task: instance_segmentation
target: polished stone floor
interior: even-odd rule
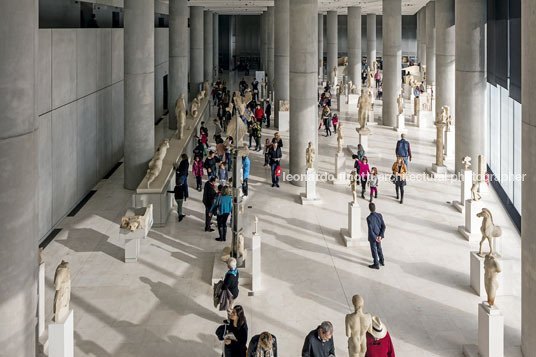
[[[250,336],[268,330],[278,337],[280,356],[298,356],[306,334],[324,320],[332,321],[335,328],[334,338],[338,356],[347,356],[344,316],[352,310],[351,299],[354,294],[363,295],[365,302],[364,310],[381,317],[390,332],[398,356],[462,356],[462,345],[477,342],[477,306],[481,299],[469,288],[469,255],[478,245],[462,239],[456,230],[465,217],[450,206],[451,201],[459,198],[459,182],[408,182],[404,205],[394,199],[394,186],[389,182],[380,183],[377,207],[388,225],[383,245],[387,265],[378,271],[368,269],[371,259],[368,247],[344,248],[338,231],[347,225],[347,203],[352,197],[348,186],[319,183],[318,190],[322,203],[312,206],[303,206],[298,202],[302,188],[283,182],[280,189],[270,187],[270,169],[263,167],[262,153],[252,153],[250,195],[246,203],[248,217],[259,216],[262,239],[262,292],[248,297],[248,286],[242,287],[238,302],[246,310]],[[200,193],[190,188],[191,197],[184,205],[185,219],[178,224],[174,211],[165,227],[153,229],[143,243],[139,263],[123,263],[123,244],[119,238],[118,221],[131,202],[132,191],[124,190],[122,165],[109,179],[101,181],[96,187],[97,192],[76,216],[65,218],[58,226],[63,230],[45,250],[47,318],[52,317],[54,267],[63,259],[71,264],[72,304],[75,320],[75,356],[220,356],[222,346],[213,333],[225,315],[213,308],[211,280],[214,252],[223,246],[214,240],[216,234],[203,232],[204,213]],[[508,277],[516,288],[513,296],[499,296],[496,302],[505,316],[505,356],[518,356],[520,340],[520,237],[492,189],[484,198],[485,205],[493,211],[495,223],[503,227],[504,257],[515,260],[514,269]],[[394,160],[394,146],[399,134],[388,128],[373,125],[367,157],[383,174],[388,172]],[[410,166],[411,173],[421,173],[434,162],[433,129],[420,129],[408,124],[414,159]],[[334,136],[319,138],[319,172],[333,172],[337,144]],[[343,110],[345,144],[356,144],[357,139],[355,115]],[[288,133],[283,133],[284,146],[283,171],[288,171]],[[368,202],[360,199],[363,221],[366,216]],[[350,155],[346,153],[348,172],[352,166]],[[263,134],[270,138],[273,130],[263,130]],[[376,105],[376,116],[381,115],[381,105]],[[195,187],[195,179],[189,176],[190,187]]]

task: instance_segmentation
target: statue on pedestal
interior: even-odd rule
[[[54,282],[55,291],[53,311],[54,315],[53,321],[57,323],[62,323],[68,315],[69,311],[70,295],[71,289],[70,272],[69,263],[62,260],[62,261],[58,266],[55,273]]]
[[[374,80],[375,70],[372,70],[371,67],[368,67],[367,72],[367,86],[370,92],[372,89]]]
[[[462,163],[464,167],[463,170],[465,171],[469,170],[469,168],[471,165],[471,157],[467,156],[466,156],[462,159]]]
[[[444,117],[443,112],[444,114],[445,107],[443,107],[441,114],[438,114],[437,119],[434,123],[437,129],[436,142],[436,166],[444,166],[444,156],[443,152],[444,148],[444,136],[443,131],[446,123],[443,121]]]
[[[352,302],[355,309],[354,313],[349,314],[345,316],[346,331],[346,335],[348,338],[348,357],[364,357],[366,353],[367,349],[366,332],[371,329],[372,323],[372,316],[368,313],[364,313],[362,310],[364,303],[363,298],[358,295],[353,295]]]
[[[186,108],[184,99],[184,95],[182,92],[176,102],[175,111],[176,118],[177,122],[177,132],[175,136],[178,139],[182,139],[182,138],[184,134],[184,128],[186,121]]]
[[[483,256],[482,251],[482,246],[485,240],[488,240],[488,242],[490,249],[489,255],[493,255],[494,253],[493,249],[492,238],[500,238],[502,234],[502,230],[500,226],[496,226],[493,222],[493,218],[491,212],[486,208],[482,208],[481,212],[477,214],[477,217],[483,218],[482,224],[480,230],[482,234],[482,238],[480,242],[480,248],[478,254],[479,256]]]
[[[502,270],[502,269],[499,263],[491,253],[486,255],[484,262],[484,283],[487,296],[487,300],[490,307],[494,306],[496,295],[499,285],[497,280],[497,276]]]
[[[367,128],[367,121],[368,115],[370,111],[372,103],[370,97],[366,95],[364,89],[362,89],[361,94],[358,101],[358,122],[360,127],[358,132],[364,135],[370,134],[370,129]]]
[[[150,185],[159,174],[161,170],[164,158],[166,154],[169,147],[169,139],[164,139],[162,143],[157,150],[148,165],[148,169],[146,174],[147,180],[147,189]]]
[[[190,113],[193,119],[194,119],[197,117],[200,103],[198,98],[197,97],[193,99],[191,104],[190,107]]]
[[[358,175],[356,170],[353,170],[351,173],[350,180],[350,184],[349,184],[351,188],[353,197],[353,203],[356,204],[357,204],[357,195]]]
[[[342,130],[342,122],[339,122],[337,129],[337,140],[338,146],[337,153],[342,153],[343,141],[344,138]]]
[[[308,147],[306,149],[306,168],[309,169],[314,167],[314,164],[315,150],[311,141],[308,143]]]
[[[403,114],[404,108],[404,100],[402,94],[403,93],[400,93],[397,99],[398,109],[398,113],[399,115]]]
[[[333,83],[334,81],[334,84],[337,79],[337,66],[334,66],[333,69]]]
[[[203,83],[203,90],[205,95],[209,93],[209,81],[207,80],[206,79]]]

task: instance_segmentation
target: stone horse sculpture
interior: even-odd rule
[[[477,214],[477,217],[483,218],[482,224],[480,229],[482,234],[482,238],[480,242],[480,247],[478,255],[482,257],[482,245],[487,238],[489,244],[490,250],[489,254],[494,255],[492,242],[492,238],[499,238],[502,234],[502,230],[500,226],[496,226],[493,222],[493,218],[491,212],[487,208],[483,208],[481,212]]]

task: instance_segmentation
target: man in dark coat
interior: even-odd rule
[[[211,219],[210,210],[212,206],[217,195],[215,188],[216,176],[211,176],[209,180],[204,184],[203,200],[202,200],[205,207],[205,232],[212,232],[215,230],[210,227]]]
[[[302,357],[335,357],[335,351],[333,339],[332,335],[333,331],[333,327],[332,323],[328,321],[324,321],[317,328],[309,333],[306,338],[302,350]]]
[[[265,107],[266,123],[266,127],[269,128],[270,126],[270,119],[272,112],[272,107],[270,101],[267,101],[266,108]]]
[[[381,242],[384,237],[386,227],[382,215],[376,212],[375,204],[370,202],[369,206],[370,214],[367,218],[368,232],[368,238],[371,249],[371,253],[374,261],[372,265],[369,265],[369,268],[374,269],[379,269],[379,264],[384,266],[384,258],[381,245]]]

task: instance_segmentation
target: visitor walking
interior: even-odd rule
[[[257,104],[257,105],[254,112],[255,119],[257,123],[262,123],[262,119],[264,115],[264,110],[262,109],[260,104]]]
[[[215,188],[216,180],[217,180],[216,176],[210,176],[208,181],[205,183],[204,188],[203,197],[202,201],[205,207],[205,232],[212,232],[215,230],[211,228],[211,219],[210,210],[214,203],[217,195]]]
[[[184,152],[181,156],[181,160],[179,164],[176,168],[176,185],[180,182],[183,186],[184,184],[185,194],[185,198],[189,198],[189,194],[187,180],[189,168],[189,164],[188,157]]]
[[[193,162],[192,172],[193,174],[196,178],[196,189],[199,191],[203,190],[202,189],[203,166],[203,161],[201,161],[199,156],[195,156],[194,163]]]
[[[219,160],[215,155],[214,151],[210,150],[208,155],[204,162],[204,167],[207,171],[207,175],[210,177],[218,175],[217,174],[217,164]]]
[[[395,185],[396,193],[396,197],[397,201],[400,197],[400,204],[404,203],[403,202],[404,194],[404,187],[406,184],[406,179],[407,169],[403,160],[403,157],[399,156],[398,155],[397,160],[392,167],[392,173],[391,180]],[[399,194],[400,191],[400,196]]]
[[[374,76],[375,81],[376,85],[376,88],[379,88],[381,81],[381,75],[379,70],[376,70],[376,72]]]
[[[377,175],[377,169],[378,168],[374,167],[371,170],[371,174],[369,175],[369,179],[368,183],[370,187],[370,202],[374,201],[373,200],[373,195],[375,199],[376,198],[378,193],[377,189],[379,185],[379,179]]]
[[[363,144],[358,144],[356,156],[357,159],[361,161],[365,158],[366,153],[362,145]]]
[[[255,143],[255,151],[259,152],[260,151],[262,150],[261,142],[262,136],[262,127],[260,122],[258,122],[254,124],[253,131]]]
[[[277,186],[279,189],[279,177],[278,173],[280,173],[280,162],[282,155],[281,149],[278,145],[278,141],[274,138],[272,141],[272,146],[269,151],[271,171],[272,183],[272,187]]]
[[[242,156],[242,162],[243,176],[242,189],[243,195],[247,197],[248,195],[248,182],[250,170],[250,160],[247,153],[243,153]]]
[[[267,102],[265,110],[264,110],[266,118],[266,128],[269,128],[270,126],[270,119],[272,112],[272,108],[271,104],[269,100],[267,100]]]
[[[370,169],[368,164],[368,160],[365,156],[362,161],[358,159],[355,157],[356,162],[355,160],[354,168],[358,169],[359,175],[360,180],[362,188],[361,196],[363,199],[366,197],[364,196],[367,183],[368,177],[370,174]],[[353,155],[353,157],[355,156],[357,155]]]
[[[333,132],[336,133],[337,133],[337,126],[339,121],[338,117],[336,113],[335,112],[332,116],[331,120],[333,127]]]
[[[249,344],[248,351],[248,357],[277,357],[277,340],[275,336],[268,332],[263,332],[259,335],[253,336]]]
[[[406,135],[407,134],[403,133],[401,135],[401,139],[397,141],[395,152],[396,156],[398,157],[402,157],[406,168],[408,168],[408,157],[410,162],[412,159],[410,144],[406,139]]]
[[[365,357],[395,357],[394,347],[391,339],[386,327],[382,323],[379,317],[373,315],[371,328],[366,334],[366,338],[367,348]]]
[[[314,330],[312,331],[306,336],[302,350],[302,357],[330,357],[335,356],[335,350],[333,338],[333,327],[332,323],[328,321],[324,321]]]
[[[376,210],[375,204],[371,202],[369,205],[370,214],[367,218],[368,232],[368,239],[370,246],[373,260],[373,264],[368,267],[374,269],[379,269],[379,265],[384,266],[384,258],[382,250],[381,242],[384,237],[386,227],[381,214],[377,213]]]
[[[222,188],[221,194],[216,199],[214,203],[210,209],[210,215],[217,213],[217,222],[219,237],[214,240],[219,241],[226,241],[227,225],[227,221],[230,214],[232,210],[232,199],[229,193],[229,187],[226,186]]]
[[[245,357],[247,350],[248,332],[248,328],[245,314],[243,309],[241,305],[236,305],[233,309],[229,315],[230,321],[228,328],[228,333],[232,334],[235,338],[228,338],[224,340],[225,346],[225,357]]]
[[[224,163],[225,162],[221,162],[218,171],[218,178],[221,183],[221,184],[225,185],[229,178],[228,172]]]
[[[267,138],[265,142],[264,153],[265,161],[263,166],[267,166],[269,164],[270,160],[269,152],[272,146],[272,142]]]
[[[174,198],[177,204],[178,221],[180,222],[186,216],[182,214],[182,211],[183,201],[186,200],[185,193],[185,187],[180,181],[175,187],[173,191],[166,191],[169,193],[174,193]]]
[[[281,150],[283,147],[283,142],[280,136],[279,132],[275,132],[274,134],[274,138],[277,142],[278,144],[278,146]]]

